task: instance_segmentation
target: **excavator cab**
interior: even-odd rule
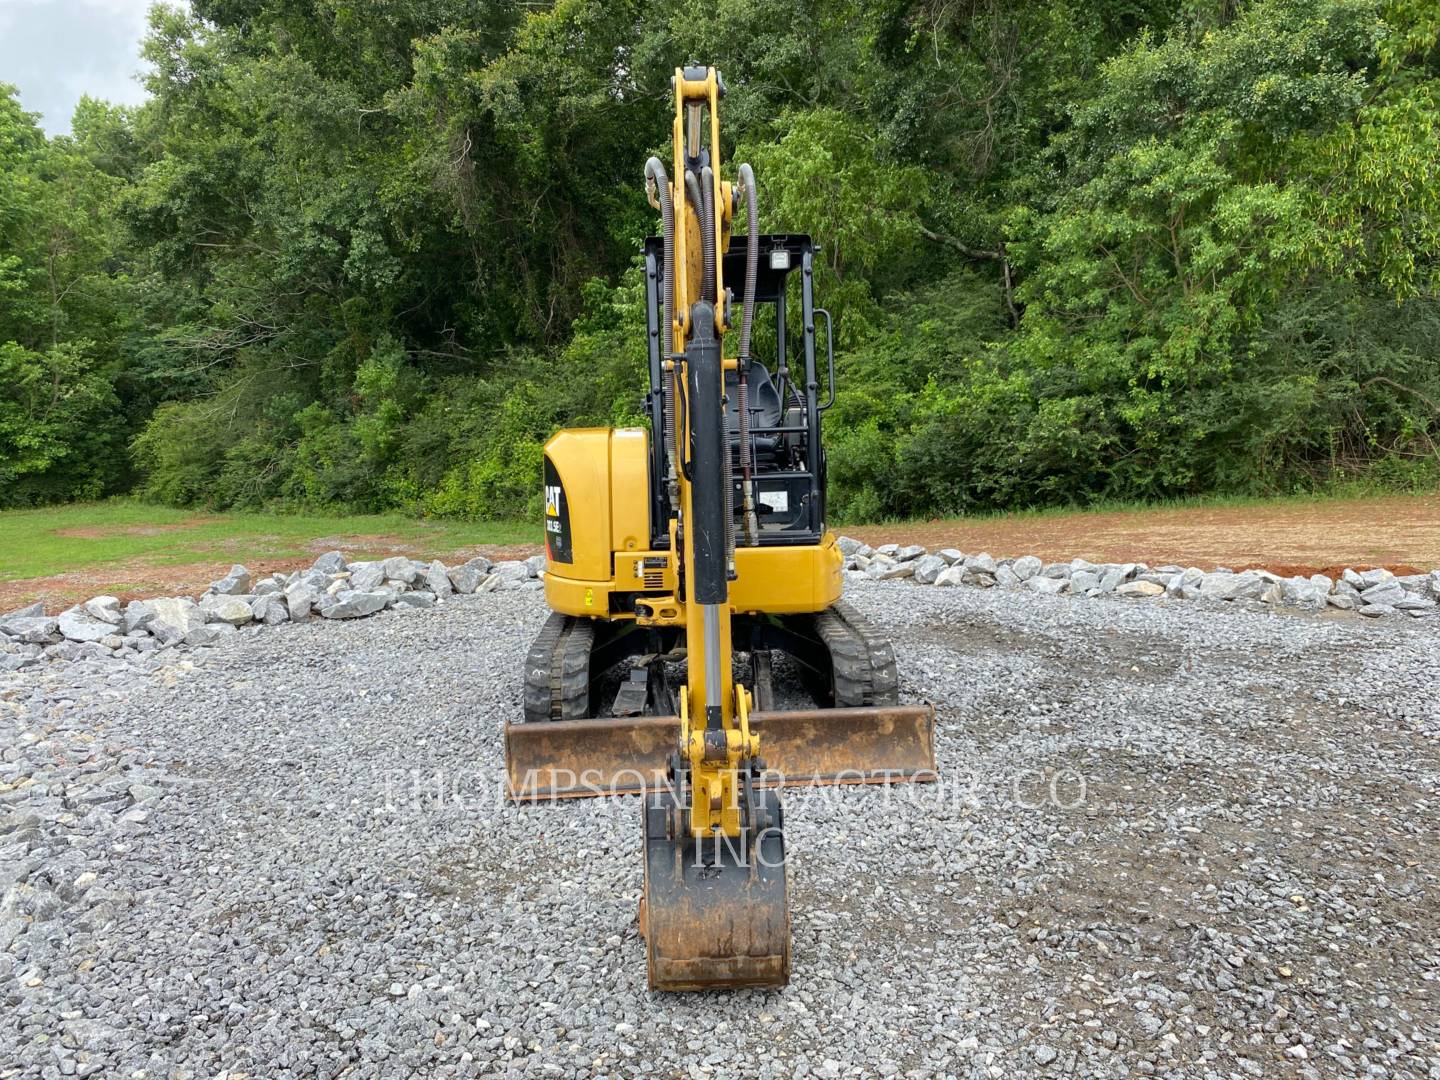
[[[843,560],[826,520],[822,415],[835,398],[830,316],[814,302],[815,246],[807,235],[759,233],[754,173],[742,163],[735,183],[720,179],[718,104],[724,88],[715,69],[689,67],[675,72],[674,183],[657,157],[646,163],[647,192],[661,215],[662,233],[644,242],[649,382],[644,428],[561,430],[544,448],[546,597],[552,612],[526,657],[523,720],[505,726],[509,792],[517,801],[632,794],[644,797],[645,884],[640,917],[652,988],[670,990],[782,984],[790,977],[789,915],[781,789],[784,785],[882,783],[935,779],[932,707],[902,703],[891,645],[842,596]],[[732,234],[732,217],[744,206],[749,228]]]
[[[746,471],[752,479],[757,529],[754,540],[760,544],[819,544],[825,531],[825,475],[820,430],[822,413],[834,401],[834,372],[829,313],[814,306],[813,264],[818,251],[807,235],[781,234],[755,237],[758,266],[754,294],[754,322],[769,329],[764,347],[773,350],[768,367],[759,352],[750,358],[746,390],[747,424],[741,424],[739,367],[724,372],[725,421],[731,458],[731,505],[737,512],[745,506]],[[650,237],[645,241],[650,388],[647,399],[653,475],[664,476],[666,390],[659,327],[663,296],[663,237]],[[723,258],[728,281],[743,282],[751,237],[743,234],[732,236]],[[828,362],[825,401],[819,395],[816,315],[823,316]],[[666,484],[652,484],[652,522],[665,523],[673,512]],[[799,331],[787,306],[787,286],[792,275],[799,276]],[[659,547],[664,538],[657,534],[652,541]],[[733,303],[744,304],[744,292]]]

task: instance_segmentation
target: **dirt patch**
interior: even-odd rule
[[[0,582],[0,613],[39,600],[53,613],[98,594],[116,595],[121,601],[165,595],[200,595],[211,582],[223,577],[235,560],[241,561],[258,577],[279,571],[287,572],[311,566],[315,556],[283,558],[246,558],[241,551],[234,560],[209,559],[180,564],[158,565],[142,557],[46,577]],[[353,538],[323,538],[305,545],[316,554],[340,548],[352,560],[383,558],[398,554],[416,557],[438,558],[452,566],[480,554],[494,561],[525,558],[540,552],[538,547],[525,545],[475,545],[439,552],[419,550],[417,545],[399,542],[385,543],[384,537],[357,537]]]
[[[162,535],[193,529],[210,523],[211,519],[205,518],[193,518],[177,523],[118,526],[74,527],[54,530],[54,535],[70,538],[89,539],[102,539],[119,536],[139,536],[144,537]]]
[[[1333,576],[1346,567],[1384,567],[1401,574],[1440,566],[1440,497],[1428,496],[1213,508],[1187,508],[974,520],[955,519],[906,524],[849,527],[843,531],[873,544],[891,542],[924,544],[932,550],[945,547],[1006,557],[1034,554],[1048,561],[1081,557],[1097,562],[1145,561],[1153,565],[1172,563],[1209,569],[1220,565],[1235,569],[1262,568],[1286,576],[1324,572]]]

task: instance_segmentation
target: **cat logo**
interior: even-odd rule
[[[572,542],[566,492],[554,465],[548,457],[544,461],[543,493],[545,508],[545,537],[547,553],[550,561],[561,563],[573,563]]]

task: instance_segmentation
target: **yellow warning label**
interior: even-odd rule
[[[593,588],[587,588],[585,592],[584,603],[586,607],[594,607],[594,595]]]

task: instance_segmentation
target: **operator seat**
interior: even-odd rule
[[[769,372],[761,362],[752,359],[747,380],[747,387],[751,430],[782,426],[782,409],[778,391]],[[728,431],[732,447],[739,447],[738,372],[731,370],[725,372],[725,388]],[[753,434],[757,455],[774,455],[782,437],[777,434]]]

